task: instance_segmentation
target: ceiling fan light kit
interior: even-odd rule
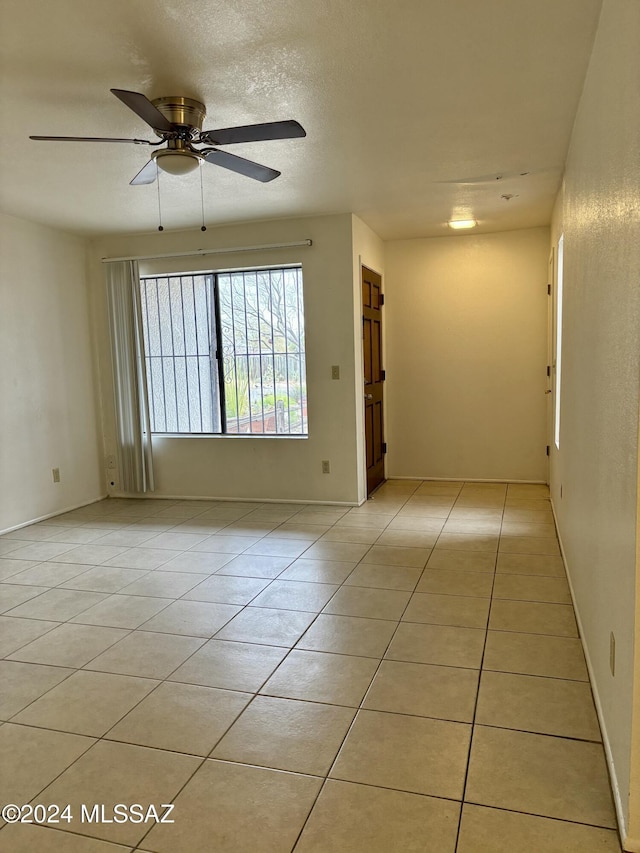
[[[187,150],[175,149],[169,149],[152,153],[152,158],[157,166],[165,172],[174,175],[184,175],[196,169],[199,165],[201,157]]]
[[[30,139],[43,141],[104,142],[129,143],[152,146],[167,145],[153,152],[151,158],[130,183],[134,185],[150,184],[156,180],[158,168],[173,175],[182,175],[195,170],[204,161],[262,182],[268,182],[281,175],[278,171],[214,147],[201,147],[304,137],[307,133],[297,121],[289,120],[264,123],[205,131],[201,130],[206,113],[205,105],[196,100],[180,96],[169,96],[150,100],[143,94],[126,90],[110,89],[113,94],[150,126],[160,141],[134,139],[79,137],[30,136]]]

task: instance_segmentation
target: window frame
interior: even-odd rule
[[[151,434],[155,440],[166,439],[252,439],[304,440],[309,438],[307,373],[307,356],[303,264],[299,262],[218,269],[146,272],[139,276],[141,292],[145,281],[152,280],[202,277],[211,296],[207,296],[209,317],[208,324],[212,394],[215,398],[214,376],[217,384],[220,410],[220,432],[157,431],[152,429]],[[227,403],[225,392],[225,360],[222,343],[223,339],[218,277],[226,276],[281,272],[298,271],[299,279],[296,296],[302,347],[295,354],[301,366],[300,379],[301,396],[300,403],[304,432],[228,432]],[[152,382],[149,366],[150,355],[146,351],[143,358],[149,389],[151,419],[155,418],[152,396]],[[263,424],[265,420],[264,401],[264,388],[261,381],[260,386],[261,416]],[[148,342],[149,334],[143,315],[144,340]],[[271,352],[270,356],[283,355],[288,359],[291,355],[287,349],[284,353]],[[234,348],[232,357],[234,361],[238,357]],[[243,353],[244,357],[249,358],[252,353]],[[260,351],[260,365],[262,365],[262,352]],[[172,352],[176,349],[172,340]],[[287,394],[289,391],[289,384],[287,379]],[[142,291],[143,303],[146,297]],[[166,412],[166,400],[163,406]]]

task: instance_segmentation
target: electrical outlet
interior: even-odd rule
[[[615,636],[612,631],[610,634],[610,668],[612,676],[615,676],[615,653],[616,655],[615,646]]]
[[[330,461],[328,460],[323,460],[322,463],[322,473],[325,474],[329,474],[331,471],[330,465]]]
[[[340,366],[338,365],[333,365],[331,369],[331,376],[332,380],[339,380],[340,378]]]
[[[52,470],[53,482],[56,483],[60,483],[61,480],[60,475],[60,469],[58,468],[53,468]]]

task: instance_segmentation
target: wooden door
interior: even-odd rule
[[[386,451],[384,435],[383,383],[385,378],[382,363],[382,310],[383,301],[381,276],[362,266],[363,341],[364,363],[365,428],[367,483],[367,494],[371,494],[384,480],[384,455]]]

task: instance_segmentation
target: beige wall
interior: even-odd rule
[[[100,472],[92,346],[90,336],[85,241],[67,234],[4,215],[0,217],[0,299],[0,432],[0,469],[3,475],[0,502],[0,531],[97,499],[102,493]],[[51,472],[54,467],[60,468],[61,482],[54,485]]]
[[[619,817],[628,837],[625,849],[640,851],[640,755],[631,756],[634,729],[636,747],[640,741],[640,691],[637,685],[640,663],[633,655],[637,632],[638,414],[640,395],[640,172],[638,157],[640,130],[640,4],[635,0],[605,0],[567,161],[562,209],[554,223],[554,236],[564,230],[564,319],[560,448],[552,464],[552,494],[610,762]],[[609,669],[610,633],[617,639],[615,677]],[[631,768],[635,762],[634,789],[630,787]]]
[[[629,794],[628,849],[637,853],[640,849],[640,677],[638,673],[638,662],[640,662],[640,452],[638,458],[637,483],[636,556],[635,623],[635,632],[633,657],[634,663],[634,680],[632,702],[631,763]],[[638,445],[640,448],[640,415],[638,421]]]
[[[353,335],[355,348],[356,380],[354,387],[356,418],[355,432],[357,444],[358,486],[359,503],[367,498],[365,430],[364,423],[364,368],[362,338],[363,334],[362,315],[362,301],[361,268],[365,266],[383,275],[383,291],[385,286],[384,271],[385,243],[358,217],[352,216],[354,301],[354,330]],[[383,340],[383,357],[385,353],[385,345]]]
[[[545,373],[546,357],[548,228],[537,228],[503,233],[395,241],[386,244],[386,394],[389,476],[546,481]]]
[[[354,294],[351,214],[336,216],[251,223],[200,231],[103,238],[92,243],[92,280],[97,299],[96,328],[100,336],[100,369],[103,389],[105,452],[114,453],[111,379],[101,257],[182,252],[197,248],[228,248],[313,239],[313,247],[211,255],[141,263],[141,272],[227,269],[301,262],[303,269],[307,355],[309,439],[272,439],[236,437],[159,438],[154,440],[154,466],[157,496],[177,496],[351,502],[358,501],[358,444],[356,428],[354,325]],[[331,380],[331,365],[339,365],[341,380]],[[321,474],[321,461],[327,459],[331,464],[331,474]]]

